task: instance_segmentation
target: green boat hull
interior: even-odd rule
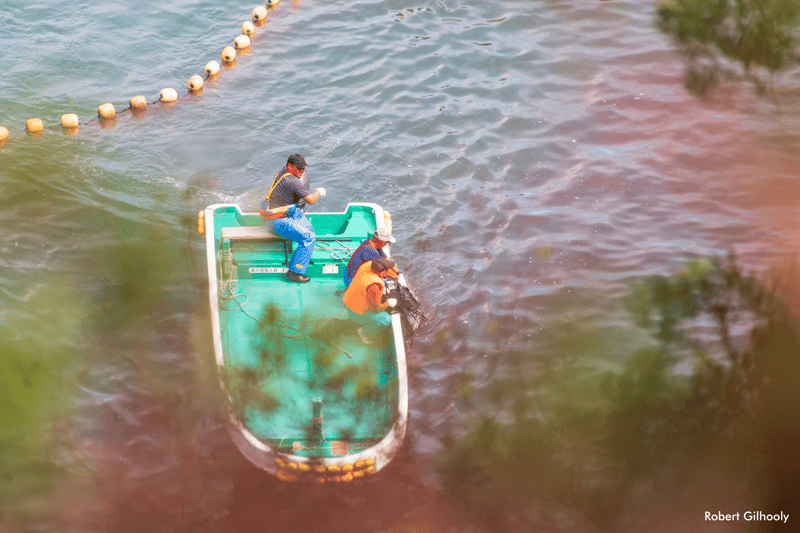
[[[343,271],[352,252],[379,227],[392,222],[379,206],[372,204],[350,204],[344,213],[308,213],[318,238],[307,273],[313,281],[301,284],[289,281],[285,275],[293,243],[274,234],[257,213],[242,213],[237,204],[216,204],[200,213],[199,227],[206,237],[212,333],[220,382],[229,402],[229,429],[234,442],[253,464],[285,481],[344,482],[375,473],[389,463],[403,442],[407,423],[408,404],[405,353],[399,316],[393,315],[389,326],[371,325],[360,332],[370,332],[366,344],[342,303]]]

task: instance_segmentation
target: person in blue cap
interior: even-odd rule
[[[307,165],[303,156],[299,154],[293,154],[288,157],[286,166],[275,175],[265,201],[261,203],[260,214],[266,225],[270,225],[275,233],[298,244],[290,260],[287,276],[290,281],[301,283],[308,283],[311,279],[305,274],[309,264],[316,240],[315,230],[303,211],[305,204],[313,204],[326,195],[325,188],[317,188],[313,193],[308,191],[308,187],[302,180]]]
[[[383,249],[387,244],[394,243],[396,240],[392,235],[389,229],[385,227],[381,227],[376,230],[371,238],[362,242],[352,255],[344,271],[343,277],[345,285],[345,289],[349,286],[355,276],[358,269],[364,262],[373,260],[379,257],[383,259],[387,257]]]

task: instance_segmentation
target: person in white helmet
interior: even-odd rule
[[[387,257],[383,249],[387,244],[394,243],[396,240],[392,235],[389,229],[385,227],[381,227],[376,230],[371,238],[362,242],[351,256],[343,275],[345,285],[345,289],[347,289],[355,276],[359,268],[364,262],[379,258],[385,258]]]

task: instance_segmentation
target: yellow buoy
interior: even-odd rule
[[[311,470],[311,466],[307,463],[301,463],[298,465],[298,469],[303,472],[308,472]]]
[[[147,102],[145,97],[141,95],[138,95],[130,99],[130,107],[134,110],[138,110],[145,109],[147,105]]]
[[[202,210],[198,212],[198,231],[199,235],[205,235],[205,215],[203,210]]]
[[[187,88],[188,86],[189,91],[194,92],[202,89],[203,85],[203,80],[201,76],[197,75],[192,75],[187,83]]]
[[[110,103],[105,103],[98,107],[98,116],[105,119],[112,118],[116,115],[115,107]]]
[[[340,477],[340,480],[343,482],[347,482],[352,481],[354,477],[352,474],[353,473],[348,473]]]
[[[328,472],[333,473],[337,473],[341,472],[341,468],[337,465],[329,465],[327,468]]]
[[[221,56],[224,63],[228,64],[234,62],[236,57],[236,51],[232,46],[228,46],[223,49]]]
[[[175,89],[169,88],[163,88],[159,94],[159,101],[166,103],[172,103],[177,101],[177,93]]]
[[[319,473],[323,473],[326,471],[326,467],[323,465],[314,465],[313,468],[315,472]]]
[[[249,38],[245,35],[239,35],[234,41],[234,47],[239,50],[249,47],[251,43]]]
[[[77,114],[71,113],[63,115],[61,121],[61,125],[66,128],[75,128],[79,126],[79,120]]]
[[[38,118],[31,118],[26,123],[26,127],[27,131],[34,133],[43,131],[44,126],[42,120]]]
[[[205,72],[208,77],[213,76],[218,74],[220,70],[220,66],[218,62],[211,60],[205,67]]]
[[[273,8],[280,4],[280,0],[266,0],[266,6],[270,8]]]
[[[351,472],[354,470],[353,465],[349,464],[345,464],[341,466],[341,471],[346,473]]]
[[[252,22],[248,21],[245,21],[242,25],[242,34],[245,35],[249,37],[253,36],[255,33],[255,27]]]
[[[265,6],[257,6],[252,13],[252,18],[255,23],[259,23],[267,19],[267,10]]]
[[[4,127],[0,127],[0,142],[4,141],[8,139],[10,134],[8,129]]]

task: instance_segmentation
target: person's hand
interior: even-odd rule
[[[321,197],[325,197],[326,195],[326,191],[324,188],[320,187],[321,188],[317,188],[315,192],[317,192]]]
[[[389,311],[390,312],[396,308],[398,304],[399,290],[397,280],[391,278],[387,278],[384,283],[384,294],[382,300],[384,302],[388,305]]]

